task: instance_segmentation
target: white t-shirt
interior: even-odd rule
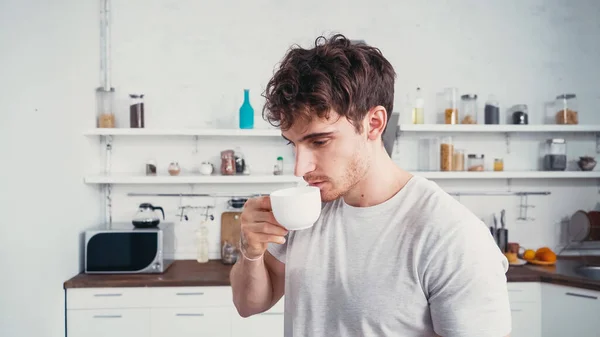
[[[486,225],[465,207],[432,182],[414,175],[401,191],[385,202],[371,207],[353,207],[345,203],[342,198],[326,204],[318,221],[309,229],[289,232],[286,244],[270,244],[268,250],[285,265],[285,337],[311,336],[435,336],[436,333],[444,337],[499,337],[508,335],[512,329],[506,278],[509,263],[497,246]]]

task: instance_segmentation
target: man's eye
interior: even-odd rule
[[[318,147],[319,146],[323,146],[327,144],[328,140],[322,140],[318,141],[313,141],[313,145]]]

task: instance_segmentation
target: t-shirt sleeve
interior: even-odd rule
[[[286,257],[288,241],[290,237],[289,233],[286,237],[286,241],[284,244],[270,243],[268,244],[267,249],[276,259],[283,263],[287,262],[286,261]]]
[[[488,337],[500,337],[509,335],[512,329],[511,315],[509,303],[506,274],[509,265],[507,260],[494,241],[488,229],[483,223],[476,220],[468,220],[454,226],[445,227],[445,232],[438,235],[437,242],[432,243],[431,252],[428,256],[423,277],[424,287],[428,297],[434,330],[439,335],[445,337]]]

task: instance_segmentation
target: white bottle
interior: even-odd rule
[[[196,232],[197,257],[196,260],[200,263],[205,263],[209,261],[208,242],[208,228],[204,225],[204,221]]]

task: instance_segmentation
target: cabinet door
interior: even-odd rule
[[[67,337],[150,337],[150,314],[149,309],[90,309],[86,310],[67,310]]]
[[[231,337],[231,309],[227,307],[222,308],[218,307],[207,308],[194,308],[185,307],[181,308],[163,308],[151,309],[151,337]]]
[[[511,303],[512,330],[510,336],[513,337],[541,337],[541,308],[539,303]]]
[[[236,314],[232,322],[232,336],[257,337],[282,337],[284,333],[284,314],[281,312],[267,312],[259,314],[246,318],[244,318]]]
[[[542,290],[543,296],[542,300],[543,310],[542,314],[543,330],[543,337],[561,337],[565,336],[592,337],[598,337],[598,319],[600,316],[600,292],[559,285],[548,284],[544,284]]]

